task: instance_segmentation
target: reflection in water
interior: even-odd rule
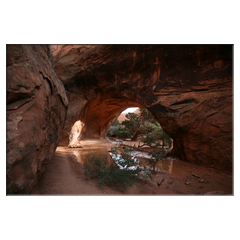
[[[170,173],[172,173],[173,165],[173,160],[163,159],[157,162],[155,167],[155,171],[166,171]],[[152,168],[150,164],[148,163],[147,158],[142,157],[138,157],[139,160],[141,160],[142,164],[140,165],[144,165],[149,167]]]
[[[72,154],[74,154],[78,162],[83,164],[83,161],[82,160],[80,151],[78,151],[74,149],[72,152]]]
[[[159,164],[156,164],[156,167],[162,170],[164,170],[170,173],[172,173],[173,165],[173,161],[171,160],[161,160],[157,163]]]
[[[95,153],[97,155],[104,154],[110,156],[108,152],[110,150],[110,146],[109,148],[103,145],[99,145],[95,146],[91,145],[92,146],[86,146],[82,148],[78,148],[70,149],[70,153],[72,153],[76,158],[77,162],[84,164],[85,158],[86,160],[86,155],[90,153],[91,152]]]
[[[60,147],[59,150],[73,154],[77,162],[84,164],[85,158],[86,160],[86,155],[91,152],[98,154],[96,155],[103,154],[108,155],[109,157],[109,161],[113,161],[109,153],[112,147],[117,145],[109,142],[89,141],[82,141],[81,143],[83,147],[84,148],[70,148]],[[160,160],[156,165],[156,171],[164,170],[170,173],[172,173],[174,159],[170,158],[165,158],[167,159]],[[147,157],[148,159],[149,157],[148,153],[139,151],[134,151],[132,155],[138,158],[138,159],[142,161],[142,165],[150,166],[147,161]]]
[[[116,163],[120,169],[135,170],[139,167],[139,160],[135,157],[134,156],[130,159],[134,160],[134,162],[135,166],[133,166],[127,167],[126,161],[125,158],[124,160],[120,154],[116,154],[110,153],[110,154],[112,158]],[[126,164],[126,165],[122,165],[125,164]]]

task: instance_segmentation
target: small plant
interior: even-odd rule
[[[134,150],[130,149],[124,149],[124,150],[119,147],[116,147],[111,149],[111,154],[115,162],[108,162],[108,155],[100,154],[96,154],[92,152],[88,153],[84,162],[84,172],[85,176],[94,178],[94,177],[99,179],[99,185],[115,186],[126,189],[131,186],[138,181],[140,177],[146,180],[147,179],[151,178],[150,172],[145,167],[143,168],[140,167],[140,161],[131,156],[129,153]]]
[[[85,176],[89,176],[92,177],[97,176],[95,177],[100,178],[104,176],[107,168],[108,162],[108,158],[106,154],[100,154],[96,155],[96,154],[92,152],[88,152],[88,153],[84,162],[84,172]]]
[[[113,162],[109,164],[107,158],[109,157],[106,155],[97,155],[93,153],[89,153],[86,157],[86,161],[84,163],[84,174],[87,176],[93,177],[97,177],[99,179],[99,183],[100,187],[102,185],[115,186],[126,189],[129,187],[131,187],[137,178],[135,174],[136,174],[136,171],[132,171],[127,169],[119,169],[119,167]]]

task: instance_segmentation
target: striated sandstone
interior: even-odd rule
[[[37,185],[38,179],[45,170],[58,144],[77,148],[81,139],[98,138],[104,138],[110,126],[123,110],[129,107],[145,107],[152,112],[163,128],[174,141],[173,153],[184,161],[215,168],[226,171],[232,171],[232,151],[233,129],[232,120],[233,82],[232,45],[53,45],[49,48],[45,45],[7,45],[7,193],[30,193]]]
[[[32,192],[33,189],[37,189],[37,185],[38,179],[45,170],[48,163],[51,159],[60,140],[67,110],[68,102],[64,87],[52,68],[51,53],[48,46],[34,45],[7,45],[7,140],[7,194],[23,194]]]
[[[53,60],[55,65],[55,70],[59,78],[63,83],[68,95],[78,96],[79,102],[83,102],[76,113],[72,111],[71,116],[64,127],[68,130],[63,138],[67,141],[67,133],[75,123],[76,119],[81,122],[81,128],[73,128],[70,133],[70,145],[74,144],[73,137],[79,140],[89,138],[103,138],[108,128],[125,107],[142,106],[148,108],[158,120],[164,129],[174,141],[173,153],[179,156],[182,160],[223,170],[232,171],[232,45],[226,45],[52,45]],[[69,107],[74,106],[76,100],[69,100]]]

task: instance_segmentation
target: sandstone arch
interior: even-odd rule
[[[128,99],[105,98],[99,94],[96,99],[91,100],[87,102],[87,103],[82,110],[80,114],[79,119],[74,125],[71,130],[70,134],[69,145],[70,147],[74,147],[80,140],[87,139],[94,139],[92,138],[102,139],[105,137],[108,130],[111,125],[124,109],[134,106],[139,107],[143,107],[142,105],[132,100]]]
[[[55,66],[55,71],[63,83],[67,92],[70,108],[77,98],[79,102],[91,105],[94,101],[96,105],[116,99],[123,101],[134,101],[147,108],[151,111],[164,129],[174,140],[174,152],[183,160],[198,164],[231,171],[232,165],[232,45],[227,45],[58,45],[51,46]],[[66,133],[71,130],[66,123],[67,130],[63,136],[63,140],[68,137]],[[86,119],[90,119],[91,111],[89,106]],[[85,132],[90,131],[89,136],[92,134],[90,125]],[[105,133],[100,131],[97,135],[101,137]],[[97,129],[105,129],[103,124]],[[82,110],[87,108],[81,107],[79,114]]]
[[[49,50],[47,46],[25,46],[21,48],[15,46],[14,64],[25,57],[26,53],[33,52],[25,59],[39,59],[31,65],[31,71],[24,73],[30,79],[39,78],[42,71],[44,78],[51,84],[53,78],[56,83],[60,79],[64,87],[54,87],[57,93],[50,92],[57,100],[52,107],[56,109],[63,104],[66,112],[67,103],[60,99],[68,99],[68,107],[66,119],[64,126],[65,117],[62,113],[60,125],[55,127],[58,133],[54,145],[54,149],[57,144],[68,145],[69,134],[74,123],[79,120],[85,123],[79,138],[96,137],[103,137],[106,132],[107,127],[123,106],[127,107],[133,104],[146,107],[151,111],[164,129],[174,141],[174,151],[182,160],[202,165],[214,167],[221,170],[232,171],[232,165],[232,45],[52,45]],[[18,158],[27,168],[32,160],[24,161],[21,154],[17,155],[7,155],[7,172],[9,177],[8,186],[22,179],[26,186],[21,188],[21,192],[29,192],[34,183],[27,183],[27,179],[12,173],[12,163]],[[11,76],[7,74],[7,86],[8,94],[13,102],[25,98],[25,82],[21,86],[13,81],[9,82]],[[24,78],[20,69],[16,68],[14,73],[19,79]],[[10,92],[13,87],[21,89],[21,91],[16,90],[17,97]],[[113,111],[101,113],[104,106]],[[9,137],[12,130],[10,123],[7,132]],[[7,58],[7,62],[13,59],[10,54]],[[41,125],[37,124],[35,128],[39,131]],[[18,138],[14,134],[12,142]],[[44,145],[48,144],[50,140],[45,140]],[[29,172],[35,176],[37,172]],[[27,153],[27,148],[21,150]],[[14,146],[9,142],[7,146]],[[62,131],[62,140],[59,139]],[[34,122],[33,117],[30,122]],[[48,134],[50,129],[46,129]],[[11,193],[13,188],[9,188]],[[14,188],[16,192],[20,190]],[[92,121],[95,117],[96,121]]]

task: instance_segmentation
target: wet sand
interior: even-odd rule
[[[41,195],[206,195],[233,195],[232,176],[227,173],[219,172],[213,169],[198,166],[179,160],[173,160],[171,165],[166,161],[158,166],[163,169],[155,172],[152,180],[140,181],[127,190],[119,189],[115,187],[102,186],[98,186],[98,180],[96,179],[87,178],[84,174],[83,165],[84,158],[89,151],[108,154],[108,153],[113,145],[110,141],[89,140],[81,141],[82,148],[78,148],[58,147],[52,160],[48,167],[47,171],[44,173],[39,181],[38,188],[38,194]]]

